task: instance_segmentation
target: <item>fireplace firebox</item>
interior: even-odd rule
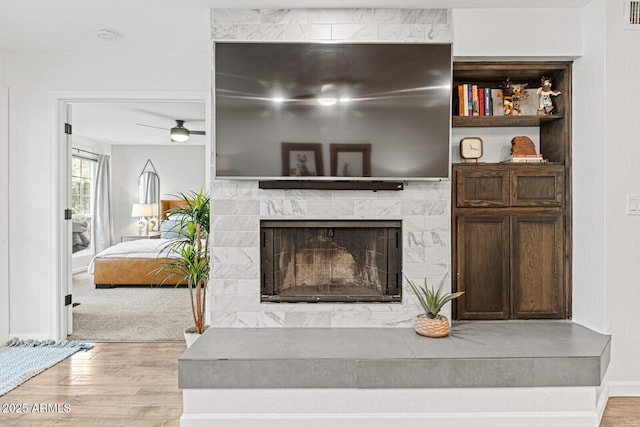
[[[401,220],[262,220],[261,225],[261,259],[262,289],[261,302],[401,302],[401,274],[402,246]]]

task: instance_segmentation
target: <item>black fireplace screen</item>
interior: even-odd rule
[[[262,301],[279,302],[387,302],[400,301],[401,245],[401,222],[383,220],[373,221],[347,220],[339,221],[271,220],[261,222],[261,249]]]

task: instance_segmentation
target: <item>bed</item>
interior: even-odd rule
[[[167,272],[156,273],[155,270],[170,261],[171,263],[169,251],[163,250],[176,235],[175,228],[176,222],[168,218],[167,214],[172,208],[184,206],[184,201],[178,200],[161,200],[161,207],[160,226],[162,235],[160,239],[144,239],[122,242],[108,248],[95,256],[89,265],[88,272],[93,275],[95,288],[106,288],[116,286],[126,286],[157,285],[161,284],[174,286],[180,284],[179,277],[169,277]]]

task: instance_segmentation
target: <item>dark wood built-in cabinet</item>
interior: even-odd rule
[[[453,290],[466,292],[454,302],[454,318],[463,320],[484,319],[565,319],[571,317],[571,289],[570,285],[571,239],[571,64],[565,62],[487,63],[454,63],[454,85],[471,82],[496,88],[508,75],[513,82],[529,82],[529,88],[537,88],[541,75],[552,76],[555,88],[563,92],[555,101],[556,115],[536,117],[525,116],[453,117],[453,127],[501,127],[540,126],[540,151],[549,162],[540,164],[496,163],[454,164],[452,170]]]
[[[524,165],[516,164],[486,165],[455,165],[453,170],[456,187],[454,198],[455,269],[457,290],[465,290],[465,295],[459,299],[456,315],[460,319],[559,318],[566,318],[564,291],[564,225],[563,190],[564,174],[562,165]]]

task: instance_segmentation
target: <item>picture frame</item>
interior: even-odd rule
[[[341,143],[339,144],[330,144],[331,176],[342,177],[371,177],[371,143],[360,144]]]
[[[322,154],[322,143],[304,143],[282,142],[282,176],[296,176],[300,177],[311,176],[324,176],[324,168]]]

